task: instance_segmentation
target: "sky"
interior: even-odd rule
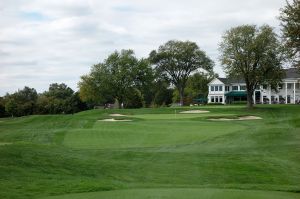
[[[139,58],[147,57],[151,50],[155,50],[161,45],[172,39],[194,41],[215,63],[215,71],[221,76],[225,76],[218,60],[219,55],[218,46],[225,31],[232,27],[244,24],[254,24],[259,25],[268,24],[274,27],[276,31],[280,31],[280,23],[278,19],[279,11],[285,4],[285,0],[168,0],[54,0],[0,0],[0,96],[14,92],[27,86],[35,88],[39,92],[46,91],[51,83],[65,83],[73,89],[78,90],[77,84],[81,76],[88,73],[92,65],[103,61],[108,55],[116,50],[127,49],[133,49]]]

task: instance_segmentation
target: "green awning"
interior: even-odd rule
[[[247,92],[245,91],[233,91],[226,93],[225,96],[228,97],[246,97],[247,96]]]

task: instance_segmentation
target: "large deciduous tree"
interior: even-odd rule
[[[92,67],[90,74],[81,77],[81,81],[79,82],[80,94],[81,98],[85,101],[91,101],[95,103],[102,104],[118,100],[119,105],[124,104],[125,107],[136,108],[142,106],[144,95],[143,91],[148,89],[153,80],[153,72],[147,60],[142,59],[140,60],[136,58],[132,50],[123,50],[120,52],[115,52],[108,56],[108,58],[102,63],[97,64]]]
[[[221,55],[220,60],[228,76],[235,77],[244,78],[247,90],[247,106],[252,109],[253,105],[253,94],[257,86],[263,84],[269,84],[272,88],[276,89],[279,82],[281,81],[283,73],[282,68],[282,63],[283,59],[281,46],[276,34],[270,26],[264,25],[260,27],[256,27],[255,25],[241,25],[243,26],[234,27],[224,33],[223,39],[220,45],[220,49]]]
[[[200,50],[200,49],[196,43],[188,41],[178,41],[172,40],[159,47],[159,48],[156,52],[155,50],[151,52],[149,58],[159,72],[163,75],[178,89],[180,97],[180,105],[183,105],[184,94],[184,90],[186,86],[186,83],[190,74],[197,70],[201,68],[208,71],[212,70],[213,66],[213,61],[206,55],[204,51]]]
[[[284,8],[281,9],[280,19],[282,23],[281,23],[284,39],[284,43],[288,50],[289,50],[289,54],[292,59],[294,59],[293,61],[294,65],[298,67],[300,70],[300,1],[298,0],[292,0],[291,3],[287,1],[286,0],[287,4]]]

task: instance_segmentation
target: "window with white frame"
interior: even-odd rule
[[[214,96],[211,96],[211,102],[214,103],[215,101],[214,100]]]
[[[229,86],[225,86],[225,91],[229,91]]]
[[[214,86],[211,86],[211,91],[214,91]]]
[[[221,95],[219,98],[219,102],[222,103],[223,103],[223,97]]]
[[[290,83],[287,84],[287,89],[291,89],[292,88],[292,84]]]
[[[223,86],[219,86],[219,91],[223,91]]]
[[[215,102],[218,103],[219,101],[218,100],[218,96],[215,97]]]
[[[238,86],[232,86],[232,90],[235,91],[239,90],[238,89]]]
[[[246,91],[244,90],[246,90],[246,86],[245,85],[241,85],[243,86],[240,86],[240,90]]]
[[[215,86],[215,91],[218,91],[219,86]]]

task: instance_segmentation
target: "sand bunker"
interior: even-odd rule
[[[216,121],[234,121],[249,120],[258,120],[262,119],[261,117],[253,116],[240,116],[242,117],[234,118],[212,118],[207,120]]]
[[[99,120],[97,121],[111,122],[128,122],[133,120],[124,119],[120,120],[122,119],[117,120],[113,118],[109,119],[107,119]]]
[[[127,115],[119,114],[111,114],[108,116],[115,117],[123,117]]]
[[[183,111],[179,113],[192,114],[203,113],[207,113],[211,111],[201,110],[191,110],[187,111]]]

